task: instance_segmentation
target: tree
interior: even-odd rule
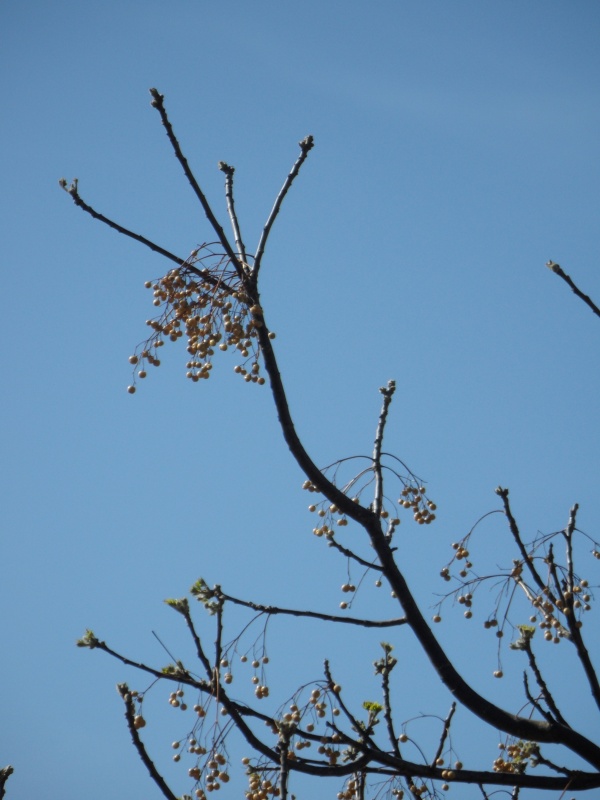
[[[166,600],[183,618],[196,652],[197,664],[176,661],[161,669],[118,653],[89,629],[77,645],[102,651],[172,687],[170,704],[185,709],[187,693],[198,693],[189,737],[175,744],[175,760],[190,759],[190,795],[200,800],[230,781],[225,739],[236,730],[256,754],[245,762],[249,785],[246,796],[252,800],[274,797],[289,798],[294,773],[339,779],[341,800],[362,800],[368,796],[439,797],[454,784],[476,786],[484,799],[501,790],[516,799],[524,789],[563,793],[600,787],[600,746],[574,726],[545,673],[545,641],[571,647],[581,675],[600,711],[600,682],[584,637],[583,623],[593,601],[589,583],[574,567],[584,547],[600,559],[600,544],[577,528],[577,505],[572,506],[564,529],[526,541],[514,516],[507,489],[498,486],[499,512],[505,517],[515,556],[509,569],[482,577],[474,570],[471,552],[481,520],[459,541],[452,543],[452,556],[440,574],[449,591],[439,599],[431,626],[416,598],[402,564],[400,522],[405,513],[422,526],[434,523],[437,509],[421,480],[398,458],[384,451],[384,435],[396,387],[393,381],[381,388],[381,406],[371,454],[338,460],[323,470],[316,465],[295,430],[259,289],[259,278],[268,238],[286,195],[314,144],[311,135],[300,142],[300,152],[273,205],[253,255],[246,250],[235,208],[233,189],[234,168],[221,161],[232,240],[226,234],[188,164],[167,115],[163,96],[151,89],[152,105],[159,113],[175,155],[201,205],[216,239],[182,258],[99,213],[80,197],[77,181],[60,183],[79,207],[108,226],[156,251],[175,264],[163,278],[147,284],[160,315],[149,323],[149,339],[129,358],[135,374],[128,391],[133,394],[150,366],[159,366],[158,351],[168,341],[187,340],[187,377],[195,383],[209,378],[217,351],[235,349],[242,362],[234,368],[246,382],[270,387],[283,437],[304,476],[316,522],[312,532],[364,574],[375,573],[377,585],[386,584],[397,601],[401,617],[378,619],[264,605],[234,596],[200,578],[190,593],[214,619],[216,642],[210,651],[194,620],[188,598]],[[252,655],[254,703],[239,699],[233,692],[234,658],[249,659],[240,642],[245,629],[226,639],[224,611],[232,607],[247,609],[256,625],[278,615],[320,620],[351,630],[356,627],[381,629],[385,639],[374,665],[381,692],[379,702],[366,699],[354,708],[326,660],[322,680],[303,687],[273,710],[262,701],[269,697],[265,652]],[[470,619],[475,593],[489,583],[495,590],[485,628],[497,634],[499,651],[496,678],[502,678],[501,656],[507,648],[524,655],[523,696],[510,708],[478,693],[456,666],[434,630],[445,602],[456,601]],[[436,737],[420,750],[408,724],[396,717],[394,676],[398,640],[413,635],[432,665],[436,677],[453,695],[449,710],[435,721]],[[453,735],[456,710],[462,706],[488,727],[501,732],[501,754],[483,766],[463,767]],[[161,775],[142,738],[144,693],[119,685],[133,744],[157,786],[169,800],[177,797]],[[553,261],[547,264],[600,316],[598,308]],[[349,579],[341,589],[350,598],[357,588]],[[220,722],[206,711],[216,708]],[[342,613],[351,603],[341,602]]]

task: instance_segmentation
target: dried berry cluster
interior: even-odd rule
[[[412,509],[414,520],[419,524],[429,524],[435,520],[436,504],[427,498],[425,487],[408,485],[403,488],[396,506],[381,509],[380,513],[381,519],[387,522],[387,537],[391,536],[400,523],[399,508]],[[313,534],[317,536],[333,537],[336,527],[344,527],[348,525],[348,518],[333,504],[329,504],[327,500],[323,500],[318,503],[311,503],[308,507],[309,512],[316,513],[321,520],[313,529]],[[345,494],[351,487],[356,494],[352,497],[353,502],[359,503],[361,494],[372,481],[372,470],[365,470],[349,482],[342,490]],[[303,483],[303,489],[312,493],[320,494],[319,490],[309,479]]]
[[[220,790],[223,785],[228,783],[230,779],[227,769],[228,760],[222,749],[217,744],[219,738],[217,730],[211,723],[212,739],[201,744],[198,740],[202,737],[204,719],[208,716],[206,709],[202,704],[197,704],[192,707],[198,718],[190,732],[182,741],[174,741],[171,746],[176,752],[173,756],[173,761],[177,763],[181,761],[182,752],[186,751],[196,757],[196,763],[188,769],[188,776],[195,781],[193,788],[193,797],[197,800],[206,800],[206,793]],[[175,691],[170,693],[168,700],[170,706],[185,711],[188,707],[184,700],[184,689],[180,687]]]
[[[153,290],[153,305],[164,308],[159,317],[145,321],[153,331],[128,360],[135,367],[133,383],[127,388],[130,393],[135,393],[137,378],[143,379],[147,376],[146,365],[160,366],[159,350],[168,341],[176,342],[180,338],[186,337],[188,357],[186,377],[195,382],[210,377],[213,356],[217,350],[224,351],[233,348],[244,360],[233,369],[247,381],[261,385],[266,381],[260,374],[260,348],[257,338],[257,330],[262,324],[262,310],[250,301],[235,273],[229,268],[227,260],[212,254],[203,256],[203,260],[209,257],[217,259],[216,266],[202,272],[190,269],[198,257],[197,250],[184,266],[174,269],[155,282],[147,281],[146,287]],[[271,339],[276,335],[269,333]]]

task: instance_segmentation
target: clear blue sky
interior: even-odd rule
[[[424,607],[434,602],[451,541],[463,535],[480,515],[498,506],[493,488],[508,485],[524,532],[551,531],[565,526],[570,505],[580,502],[579,527],[598,537],[598,363],[600,323],[543,264],[555,260],[599,301],[600,6],[592,0],[576,2],[271,2],[238,0],[0,2],[0,171],[2,186],[0,257],[3,289],[1,630],[2,634],[0,762],[17,768],[8,785],[10,800],[38,797],[150,800],[160,797],[131,748],[114,684],[123,679],[142,690],[147,683],[103,655],[74,648],[86,626],[120,650],[159,666],[170,660],[151,633],[153,629],[176,655],[188,653],[180,620],[161,600],[182,595],[200,575],[238,595],[262,601],[335,612],[347,569],[314,536],[300,474],[280,438],[269,392],[240,384],[228,353],[216,361],[210,382],[186,382],[184,347],[165,347],[162,366],[132,398],[127,357],[144,337],[153,306],[143,281],[162,275],[170,265],[78,211],[57,184],[77,176],[84,200],[183,257],[211,235],[149,103],[148,87],[158,87],[193,168],[218,212],[225,210],[219,159],[236,166],[237,206],[250,251],[303,136],[314,134],[316,144],[276,223],[263,268],[263,298],[299,431],[318,464],[370,450],[379,407],[378,387],[394,377],[398,384],[386,445],[425,478],[439,509],[437,523],[424,530],[406,521],[401,556]],[[271,626],[272,696],[286,697],[298,684],[319,677],[326,656],[357,702],[379,697],[371,674],[380,636],[346,636],[318,626]],[[442,636],[475,687],[514,706],[522,665],[516,654],[505,657],[506,682],[494,681],[495,649],[480,625],[489,607],[482,602],[470,624],[450,612]],[[403,636],[400,717],[447,713],[450,701]],[[178,794],[190,789],[183,768],[170,765],[170,741],[186,731],[172,713],[147,736]],[[481,533],[477,565],[509,564],[512,554],[502,522],[495,518]],[[495,738],[476,746],[465,715],[461,751],[469,766],[489,766]],[[392,603],[367,586],[356,601],[356,611],[393,615]],[[574,716],[585,717],[588,697],[571,686],[566,701]],[[332,797],[338,787],[323,785],[304,797]],[[161,720],[167,692],[156,691],[155,714]],[[598,562],[586,565],[591,583],[598,583]],[[241,796],[239,775],[227,796]],[[212,637],[210,622],[199,615],[205,635]]]

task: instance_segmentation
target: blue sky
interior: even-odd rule
[[[379,406],[378,387],[393,377],[398,385],[385,444],[424,478],[439,507],[437,523],[424,531],[406,520],[402,561],[424,606],[433,605],[450,544],[497,503],[494,487],[508,485],[520,525],[531,535],[564,527],[571,504],[580,503],[579,527],[598,538],[598,321],[543,264],[553,258],[597,301],[600,296],[598,265],[600,10],[595,2],[304,2],[62,2],[0,2],[0,164],[3,186],[0,262],[4,288],[2,547],[2,636],[0,761],[17,768],[8,785],[10,800],[121,796],[144,800],[160,796],[131,749],[114,685],[121,680],[146,688],[131,670],[73,645],[87,626],[128,655],[160,665],[169,660],[151,632],[178,654],[188,647],[180,621],[161,601],[184,593],[200,575],[245,598],[335,612],[347,569],[312,533],[302,479],[282,442],[268,391],[240,384],[228,353],[216,361],[210,382],[186,382],[184,347],[166,346],[163,361],[133,398],[125,392],[131,374],[127,358],[144,336],[153,305],[143,281],[163,275],[169,264],[82,214],[58,188],[58,178],[78,178],[81,195],[94,207],[184,257],[211,235],[148,100],[151,85],[162,93],[183,149],[217,212],[225,214],[220,159],[236,166],[237,207],[248,249],[252,251],[277,191],[297,154],[297,142],[310,133],[317,142],[276,223],[264,261],[262,295],[297,426],[317,464],[371,450]],[[358,703],[378,690],[370,675],[380,639],[316,626],[271,625],[272,696],[319,676],[328,656]],[[441,635],[477,689],[519,707],[510,688],[519,684],[522,665],[505,657],[506,682],[493,681],[496,653],[480,626],[489,608],[482,602],[470,623],[449,612]],[[406,637],[401,640],[404,715],[446,713],[450,702]],[[496,517],[481,529],[477,565],[509,564],[513,555],[502,522]],[[147,728],[158,759],[179,794],[189,789],[183,770],[170,764],[169,744],[182,726],[168,714],[160,730]],[[462,751],[473,767],[488,765],[496,742],[476,744],[466,718]],[[394,614],[392,603],[367,587],[355,600],[357,613]],[[585,717],[587,696],[569,685],[566,699],[575,716]],[[563,646],[553,657],[557,673],[567,668]],[[584,562],[590,582],[598,584],[597,563]],[[156,691],[156,719],[167,704]],[[323,798],[338,788],[316,789]]]

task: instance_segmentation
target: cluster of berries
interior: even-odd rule
[[[181,338],[186,337],[188,357],[186,377],[194,382],[210,378],[213,357],[216,351],[236,350],[243,360],[233,368],[245,381],[262,385],[266,381],[260,374],[260,349],[257,330],[262,324],[262,310],[251,302],[235,273],[228,268],[229,262],[220,257],[210,270],[191,269],[197,256],[196,250],[186,264],[169,272],[159,280],[146,282],[145,286],[153,291],[153,305],[164,308],[159,317],[145,321],[152,332],[129,359],[134,369],[134,378],[127,392],[135,394],[137,378],[144,379],[147,375],[146,365],[160,366],[159,349],[168,341],[175,342]],[[274,338],[275,334],[270,332],[269,337]]]

